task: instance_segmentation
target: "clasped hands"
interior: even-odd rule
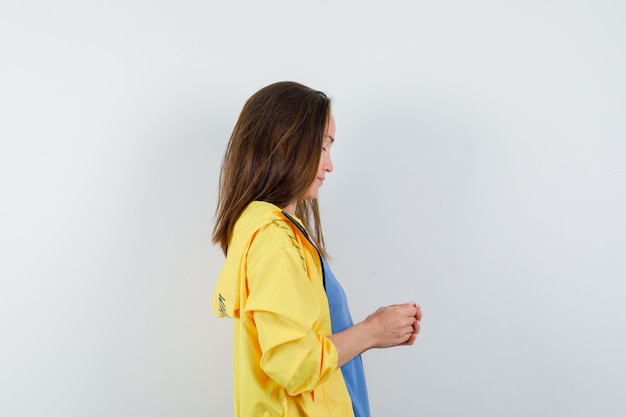
[[[403,345],[411,345],[415,342],[416,337],[420,330],[420,324],[422,316],[422,312],[420,306],[413,302],[409,302],[402,304],[397,304],[381,307],[367,317],[362,323],[368,327],[372,340],[372,348],[384,348]]]

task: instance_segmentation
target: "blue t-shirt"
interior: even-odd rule
[[[353,322],[348,307],[347,298],[343,289],[328,266],[327,262],[323,259],[322,261],[324,270],[326,292],[330,310],[332,333],[340,332],[353,325]],[[349,393],[351,398],[355,417],[370,417],[369,403],[364,370],[362,360],[360,354],[341,367],[342,373]]]

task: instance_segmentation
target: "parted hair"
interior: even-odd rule
[[[321,155],[323,138],[329,118],[331,101],[324,93],[295,82],[276,82],[263,88],[249,98],[243,108],[232,133],[222,162],[215,224],[213,232],[213,242],[220,245],[226,256],[236,221],[251,201],[265,201],[282,208],[297,200],[296,216],[301,219],[322,254],[326,255],[317,199],[307,200],[299,198],[309,189],[315,178]]]

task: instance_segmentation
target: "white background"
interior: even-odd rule
[[[227,416],[232,414],[231,322],[211,316],[212,291],[223,257],[210,241],[220,161],[231,130],[246,98],[274,80],[296,80],[330,94],[337,125],[333,172],[326,181],[320,197],[333,268],[347,291],[354,318],[359,321],[380,305],[414,300],[424,307],[423,329],[414,347],[366,352],[364,356],[373,416],[622,416],[626,411],[626,331],[626,215],[626,5],[618,1],[352,1],[2,1],[0,13],[0,416]]]

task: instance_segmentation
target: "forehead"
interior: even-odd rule
[[[330,140],[334,142],[336,125],[335,120],[332,114],[330,112],[329,116],[325,134],[325,139],[329,138]]]

